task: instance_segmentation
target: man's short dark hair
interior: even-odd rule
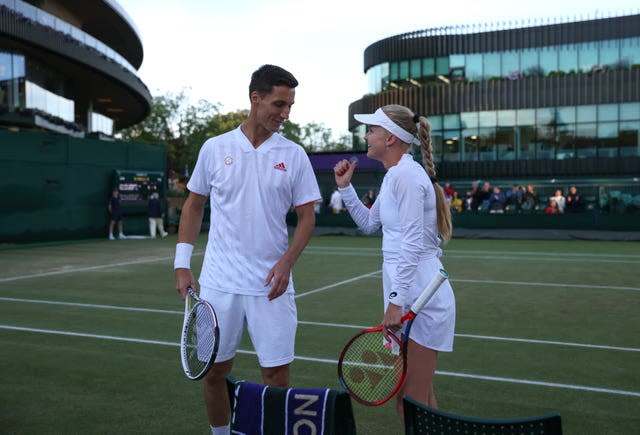
[[[289,72],[282,68],[274,65],[267,64],[262,66],[252,74],[249,89],[250,94],[254,91],[256,91],[261,95],[269,94],[272,90],[274,86],[286,86],[290,88],[294,88],[298,86],[298,82],[294,76]]]

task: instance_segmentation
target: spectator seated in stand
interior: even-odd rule
[[[554,196],[549,197],[549,203],[551,204],[552,201],[555,201],[557,207],[558,213],[562,214],[565,210],[566,198],[565,198],[561,189],[557,189],[555,192]],[[546,208],[545,211],[546,213]]]
[[[585,211],[585,205],[581,195],[579,194],[576,186],[572,185],[569,189],[569,192],[566,198],[565,205],[565,209],[567,213],[577,213]]]
[[[548,205],[545,207],[544,212],[546,214],[559,214],[563,213],[561,212],[557,201],[551,197]]]
[[[459,213],[463,211],[463,202],[461,198],[458,195],[457,191],[455,192],[454,192],[453,196],[450,201],[450,206],[451,212],[455,213]]]
[[[478,190],[473,194],[472,201],[472,210],[476,211],[480,209],[485,212],[488,208],[488,203],[491,193],[491,184],[488,182],[484,182],[482,188]]]
[[[498,186],[494,186],[493,191],[489,198],[489,202],[488,207],[490,213],[500,213],[498,214],[504,213],[506,199],[504,194]]]
[[[522,186],[518,184],[514,184],[511,190],[507,191],[506,196],[505,194],[506,199],[505,206],[506,204],[505,211],[520,211],[522,206],[524,190],[523,190]]]
[[[528,184],[524,193],[523,196],[522,211],[534,211],[539,202],[535,186],[532,184]]]

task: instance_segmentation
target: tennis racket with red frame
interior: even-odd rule
[[[379,326],[364,329],[350,340],[343,349],[338,362],[338,374],[339,380],[344,389],[357,401],[363,405],[376,406],[384,404],[396,394],[402,385],[406,376],[408,339],[413,321],[417,315],[449,276],[443,268],[438,273],[427,286],[413,304],[408,312],[403,315],[402,322],[408,321],[401,340],[394,334],[389,331],[386,338],[384,328]]]

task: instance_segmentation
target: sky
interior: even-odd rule
[[[223,113],[249,108],[248,86],[251,73],[265,63],[278,65],[290,71],[299,81],[290,120],[300,125],[315,123],[331,129],[335,138],[348,133],[348,105],[367,93],[366,78],[363,68],[365,48],[384,38],[413,31],[443,26],[488,23],[512,23],[535,22],[625,15],[640,12],[637,0],[541,0],[520,2],[516,0],[465,0],[439,2],[424,0],[328,0],[320,1],[298,0],[117,0],[135,24],[143,43],[144,57],[139,76],[154,96],[184,91],[193,105],[200,99],[219,104]]]

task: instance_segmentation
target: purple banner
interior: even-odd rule
[[[349,161],[352,157],[356,157],[358,160],[357,167],[364,169],[384,169],[382,164],[375,160],[369,159],[366,155],[366,153],[361,152],[359,153],[338,153],[316,154],[309,154],[310,161],[314,170],[333,170],[336,163],[343,159]]]

